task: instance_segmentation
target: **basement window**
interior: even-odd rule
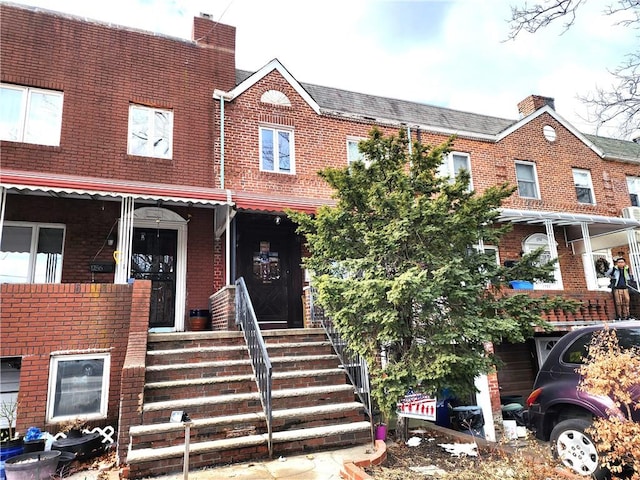
[[[106,418],[107,413],[110,365],[110,354],[77,355],[56,355],[51,357],[47,409],[47,420],[54,422],[63,422],[80,417],[84,419],[97,419]]]

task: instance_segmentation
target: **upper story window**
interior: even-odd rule
[[[349,165],[356,161],[361,161],[366,165],[364,166],[369,166],[370,163],[359,150],[359,143],[364,139],[355,137],[353,138],[347,138],[347,162]]]
[[[5,84],[0,84],[0,139],[11,141],[53,146],[59,146],[61,133],[63,98],[62,92]]]
[[[572,169],[574,184],[575,186],[577,199],[579,203],[588,204],[595,204],[595,199],[590,171],[581,169]]]
[[[82,416],[83,419],[92,419],[105,418],[107,413],[109,385],[110,361],[110,354],[76,355],[66,355],[52,356],[50,362],[49,386],[47,408],[47,420],[61,422]]]
[[[154,108],[138,105],[130,105],[129,115],[128,152],[131,155],[170,159],[172,158],[173,141],[172,137],[173,127],[173,112],[169,110]]]
[[[470,158],[469,154],[457,152],[450,152],[443,160],[443,162],[440,166],[438,172],[439,176],[444,177],[449,177],[451,183],[453,183],[461,170],[465,170],[471,174]],[[472,184],[470,180],[469,190],[472,190]]]
[[[519,196],[525,198],[532,198],[536,199],[540,198],[539,193],[535,164],[531,162],[516,161],[515,165],[516,169],[516,176]]]
[[[627,179],[627,184],[628,190],[630,197],[631,206],[640,206],[640,177],[628,176]]]
[[[64,230],[64,226],[53,224],[45,224],[5,222],[2,231],[2,237],[0,247],[0,283],[60,283],[62,270]]]
[[[267,127],[261,127],[259,131],[260,151],[260,170],[265,171],[291,174],[295,173],[294,151],[293,144],[293,131]]]

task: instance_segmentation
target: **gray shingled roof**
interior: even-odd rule
[[[585,137],[604,153],[606,157],[615,159],[635,161],[640,161],[640,144],[635,142],[609,138],[586,134]]]
[[[407,101],[371,95],[300,82],[300,84],[314,100],[322,110],[348,116],[353,116],[380,121],[392,121],[413,126],[430,127],[453,132],[465,132],[488,136],[495,136],[515,124],[518,120],[505,119]],[[585,134],[585,137],[604,153],[605,158],[634,161],[640,161],[640,143]],[[255,72],[236,70],[236,80],[238,85]]]

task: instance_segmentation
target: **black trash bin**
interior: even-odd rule
[[[452,409],[451,425],[453,429],[476,436],[484,438],[484,419],[482,409],[476,405],[469,406],[459,406]]]

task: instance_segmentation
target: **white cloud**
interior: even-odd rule
[[[415,1],[412,8],[424,17],[408,26],[399,42],[388,42],[388,35],[408,20],[397,11],[397,18],[387,18],[388,25],[378,23],[402,5],[368,0],[326,0],[316,7],[300,0],[136,0],[70,2],[59,0],[16,0],[104,21],[185,38],[191,38],[193,17],[205,11],[221,22],[236,27],[237,68],[256,70],[277,57],[298,80],[333,87],[427,103],[496,116],[517,118],[517,103],[531,93],[554,97],[560,114],[583,132],[594,128],[579,117],[587,117],[584,108],[576,99],[577,94],[585,95],[597,84],[605,86],[612,82],[606,70],[615,68],[637,44],[636,32],[629,28],[610,26],[616,19],[602,17],[600,2],[587,2],[581,7],[575,25],[562,36],[562,21],[534,34],[523,33],[514,41],[506,41],[509,30],[510,5],[525,0],[494,0],[487,2],[472,0],[443,0],[446,4],[424,4],[430,0]]]

